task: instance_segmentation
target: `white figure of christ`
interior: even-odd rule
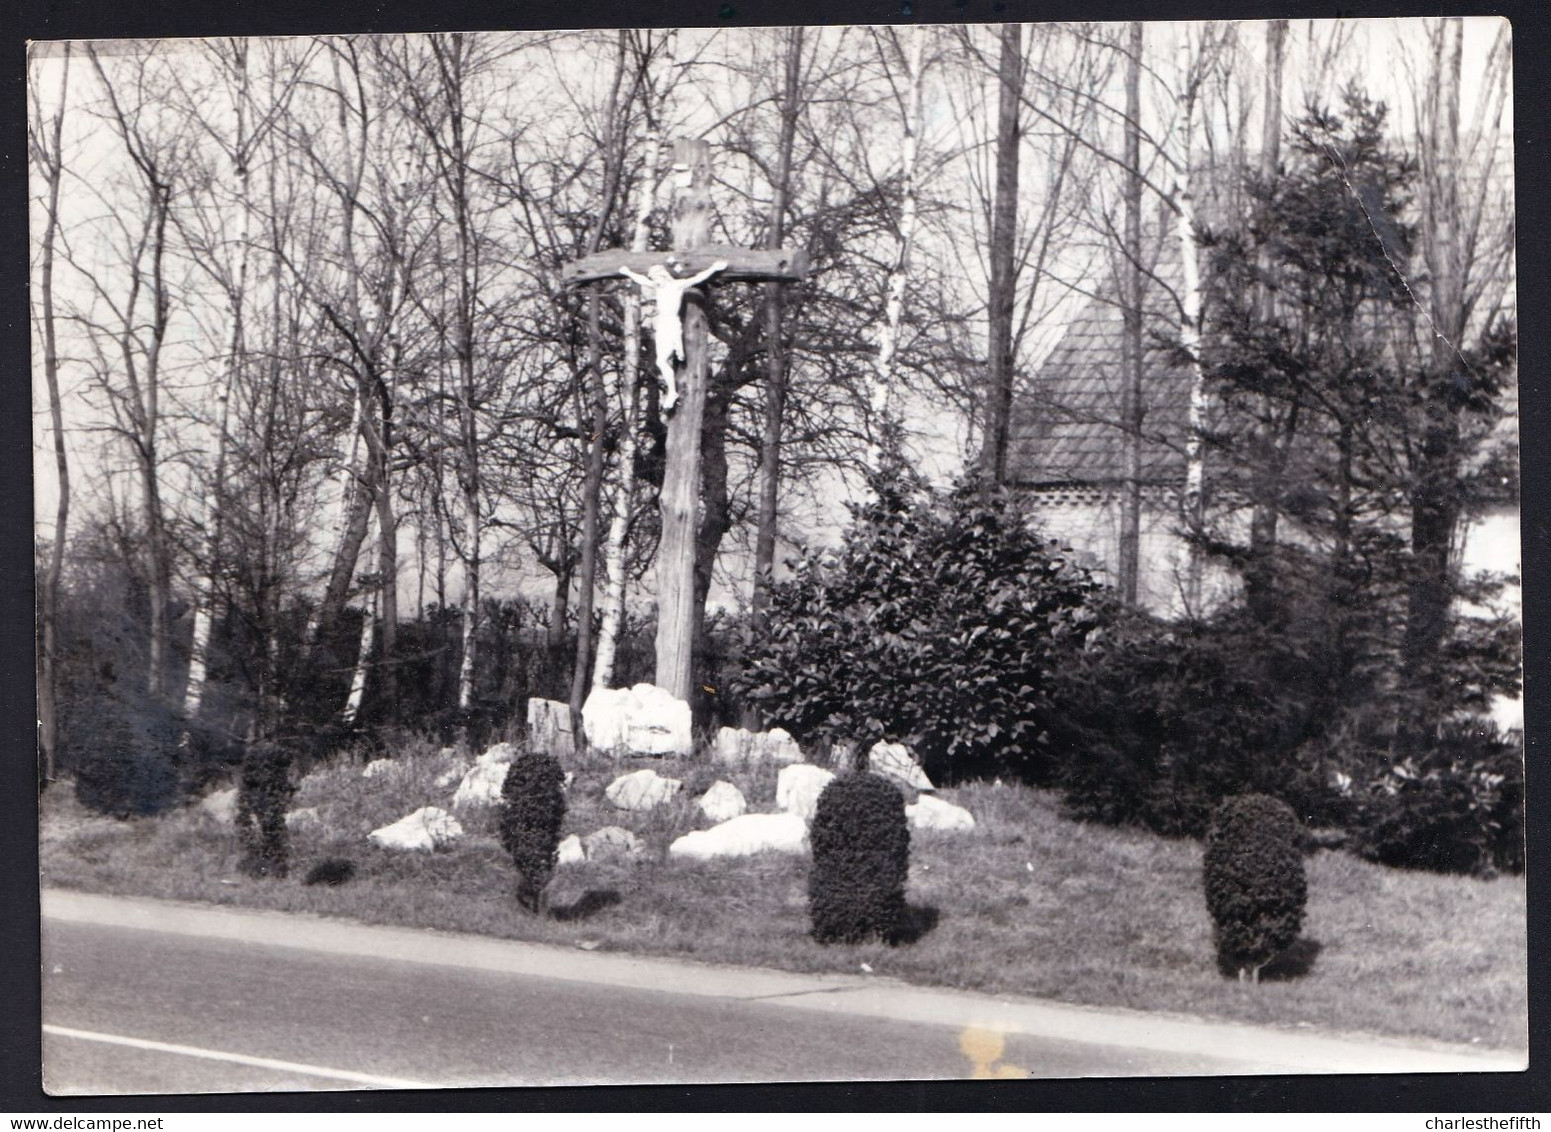
[[[682,279],[675,278],[663,264],[654,264],[644,276],[622,265],[619,271],[642,287],[643,295],[654,301],[656,312],[654,326],[655,359],[667,391],[661,407],[666,411],[672,410],[678,398],[674,361],[684,359],[683,327],[681,315],[685,292],[730,266],[726,261],[718,261],[701,273]]]

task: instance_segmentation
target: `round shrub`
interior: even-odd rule
[[[273,741],[258,741],[249,745],[240,772],[236,821],[243,852],[238,868],[248,876],[283,878],[288,874],[288,843],[285,814],[296,789],[291,779],[291,756],[288,750]]]
[[[517,758],[510,766],[503,783],[499,832],[502,843],[512,859],[519,876],[517,897],[520,905],[533,913],[540,910],[543,895],[557,865],[559,843],[567,806],[564,791],[564,772],[557,758],[547,753],[529,752]]]
[[[809,901],[812,935],[819,943],[852,943],[876,937],[897,944],[907,927],[905,891],[908,870],[910,835],[901,791],[881,776],[863,772],[841,775],[828,783],[819,797],[810,831],[812,862],[809,885]]]
[[[1260,969],[1294,942],[1301,929],[1307,889],[1302,852],[1301,826],[1291,808],[1279,800],[1262,795],[1243,795],[1227,799],[1217,810],[1208,835],[1204,858],[1204,886],[1207,905],[1214,922],[1219,969],[1258,981]]]

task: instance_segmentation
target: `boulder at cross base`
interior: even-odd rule
[[[746,799],[740,790],[733,784],[725,781],[717,781],[697,801],[698,808],[708,819],[715,823],[723,822],[742,815],[747,811]]]
[[[585,854],[581,840],[577,835],[573,834],[563,839],[558,846],[558,853],[557,866],[564,866],[580,864],[585,860]]]
[[[928,792],[933,791],[934,787],[918,764],[909,748],[901,743],[889,743],[880,741],[871,748],[868,757],[868,770],[917,791]]]
[[[463,837],[462,825],[452,815],[436,807],[422,807],[396,822],[373,831],[367,836],[373,844],[383,849],[429,851],[451,845]]]
[[[321,818],[317,807],[304,807],[286,813],[284,819],[287,829],[294,830],[315,828],[321,825]]]
[[[644,811],[652,809],[674,797],[682,786],[681,780],[660,777],[654,770],[644,769],[617,777],[606,789],[605,795],[609,802],[617,808],[629,811]]]
[[[778,776],[776,796],[776,802],[779,809],[798,816],[805,822],[811,821],[815,813],[818,799],[824,788],[835,776],[830,771],[808,764],[795,764],[783,768]]]
[[[507,742],[499,742],[492,745],[476,759],[476,763],[484,765],[508,765],[516,759],[519,753],[517,748],[514,744]]]
[[[236,819],[238,789],[235,787],[214,791],[200,800],[197,807],[202,813],[222,824],[232,824]]]
[[[527,716],[527,742],[530,750],[546,753],[559,757],[571,755],[575,752],[576,746],[569,706],[565,703],[532,696],[528,701]]]
[[[802,854],[807,852],[807,827],[802,818],[793,813],[775,814],[746,814],[721,823],[707,830],[690,832],[671,843],[668,851],[670,859],[695,860],[748,856],[766,852]]]
[[[499,805],[502,800],[502,791],[509,764],[477,762],[462,778],[453,799],[454,809],[481,806]]]
[[[750,766],[766,764],[787,765],[804,762],[802,749],[787,731],[777,727],[767,732],[752,732],[740,728],[722,727],[717,734],[713,750],[713,761],[734,766]]]
[[[598,861],[625,858],[638,858],[646,854],[645,846],[633,832],[618,826],[607,826],[590,833],[581,839],[581,845],[587,861]]]
[[[966,832],[975,828],[975,820],[968,810],[935,797],[922,795],[914,804],[905,806],[907,819],[911,828],[915,830],[928,830],[944,832]]]
[[[687,755],[692,749],[691,713],[688,703],[653,685],[642,683],[627,689],[596,689],[589,695],[583,707],[583,723],[587,743],[597,749],[628,755],[663,756]]]
[[[374,778],[393,772],[396,763],[390,758],[382,758],[371,761],[363,768],[361,775],[365,778]]]

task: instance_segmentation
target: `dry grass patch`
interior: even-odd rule
[[[1387,870],[1338,853],[1309,858],[1309,901],[1303,942],[1255,988],[1218,975],[1201,885],[1199,844],[1069,821],[1050,794],[1014,785],[978,784],[942,793],[977,816],[977,829],[968,835],[914,834],[908,895],[924,933],[913,945],[818,946],[808,936],[806,859],[774,855],[712,863],[669,862],[666,848],[678,835],[708,825],[693,801],[719,777],[738,784],[753,811],[774,810],[776,770],[736,771],[700,760],[622,765],[596,755],[572,759],[566,834],[617,825],[635,832],[648,849],[642,860],[594,861],[560,869],[549,893],[550,916],[534,918],[516,907],[514,872],[498,844],[494,808],[456,811],[467,835],[454,849],[435,853],[389,853],[368,845],[366,833],[426,804],[450,809],[455,785],[434,785],[457,760],[425,745],[401,752],[391,773],[363,780],[360,762],[318,767],[301,782],[293,807],[316,807],[322,822],[293,832],[291,880],[250,880],[237,873],[234,833],[192,806],[155,818],[120,822],[84,814],[66,788],[46,795],[41,844],[44,883],[60,887],[326,914],[373,922],[803,971],[858,971],[865,962],[878,977],[1089,1004],[1514,1047],[1526,1042],[1525,892],[1522,877],[1489,881]],[[643,764],[686,783],[678,799],[647,815],[616,810],[603,795],[612,778]],[[356,878],[339,888],[307,887],[300,880],[312,864],[331,855],[355,861]]]

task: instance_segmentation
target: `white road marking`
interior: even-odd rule
[[[57,1036],[243,1065],[310,1076],[340,1080],[379,1088],[398,1089],[428,1089],[436,1086],[416,1081],[378,1076],[281,1060],[257,1057],[176,1044],[45,1024],[42,1028],[45,1033]]]

